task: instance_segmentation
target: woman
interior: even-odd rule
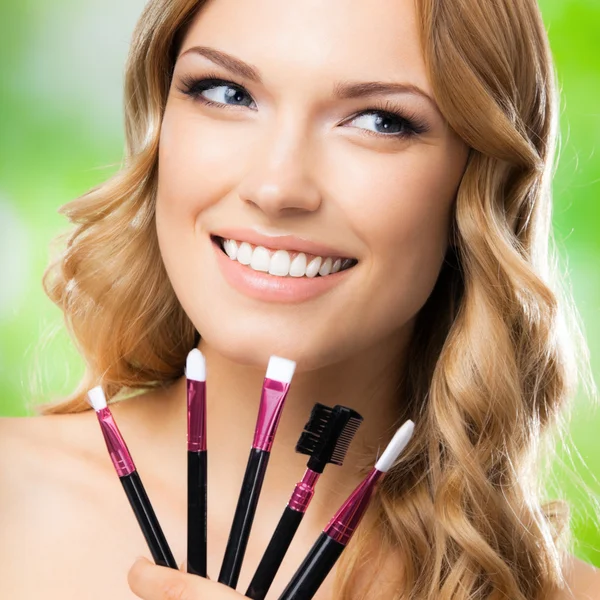
[[[328,470],[270,595],[276,599],[337,505],[350,493],[400,422],[412,417],[417,431],[405,453],[381,487],[360,530],[316,598],[522,599],[600,598],[599,571],[566,554],[566,513],[559,503],[541,504],[534,475],[535,451],[557,423],[574,390],[573,363],[560,326],[566,306],[551,288],[547,247],[550,233],[550,186],[556,134],[556,90],[546,36],[535,0],[317,2],[150,0],[135,32],[126,77],[128,159],[120,174],[64,208],[75,227],[65,251],[46,275],[47,292],[63,311],[87,365],[86,379],[70,400],[45,408],[45,417],[2,421],[2,522],[0,597],[6,598],[233,599],[241,594],[217,583],[138,560],[149,554],[107,455],[95,418],[84,400],[87,389],[101,383],[111,399],[130,395],[112,407],[178,562],[186,560],[185,361],[194,345],[206,355],[209,381],[209,575],[217,577],[252,436],[261,381],[270,354],[293,359],[298,365],[275,443],[239,587],[245,590],[306,459],[293,449],[314,402],[341,403],[359,410],[365,419],[343,468]]]

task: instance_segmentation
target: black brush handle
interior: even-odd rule
[[[270,453],[256,448],[252,448],[249,458],[228,541],[218,581],[235,589],[237,584],[250,534],[260,494],[266,471]]]
[[[130,475],[120,477],[121,482],[148,545],[153,558],[156,564],[177,569],[178,567],[161,528],[141,480],[137,471],[133,471]]]
[[[187,543],[187,572],[204,577],[207,577],[207,451],[188,451],[188,500]]]
[[[343,544],[334,540],[323,532],[317,540],[278,600],[311,600],[335,564],[337,560],[345,548]]]
[[[304,513],[299,511],[294,510],[287,506],[284,511],[275,531],[264,554],[245,595],[254,600],[263,600],[269,590],[304,515]]]

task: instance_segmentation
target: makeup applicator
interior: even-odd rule
[[[95,411],[104,437],[109,454],[150,550],[156,564],[178,569],[177,564],[170,549],[124,440],[109,408],[102,388],[98,386],[88,392],[88,401]]]
[[[206,428],[206,363],[203,355],[198,349],[194,349],[188,354],[186,366],[188,421],[187,440],[188,488],[187,561],[187,572],[206,577],[207,573],[207,451]]]
[[[274,438],[280,419],[283,407],[296,366],[294,361],[271,355],[264,380],[258,416],[253,442],[224,557],[218,581],[235,589],[237,584],[268,463]]]

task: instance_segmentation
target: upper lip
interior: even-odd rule
[[[324,257],[354,258],[352,256],[336,248],[304,238],[291,235],[264,235],[253,229],[247,228],[224,228],[212,232],[212,235],[241,242],[247,242],[255,246],[262,246],[268,249],[294,251],[303,252],[307,254]]]

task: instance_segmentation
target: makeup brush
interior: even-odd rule
[[[361,415],[352,409],[338,405],[333,408],[317,403],[313,408],[309,419],[296,447],[296,451],[310,456],[303,479],[297,484],[257,569],[245,595],[254,600],[264,600],[313,496],[316,483],[328,463],[342,465],[349,446],[363,419]]]
[[[104,437],[109,454],[150,550],[155,564],[179,569],[170,549],[124,440],[110,411],[102,388],[98,386],[88,392],[88,401],[95,411]]]
[[[267,467],[274,438],[279,422],[284,403],[296,365],[294,361],[271,355],[264,380],[254,439],[234,516],[218,581],[235,589],[239,576]]]
[[[414,430],[414,423],[408,419],[398,430],[371,472],[354,491],[331,520],[317,540],[279,599],[280,600],[311,600],[345,548],[366,511],[377,483],[392,466],[410,439]]]
[[[187,550],[187,572],[206,577],[207,573],[207,451],[206,428],[206,364],[205,359],[201,351],[194,348],[188,355],[186,365],[188,421],[187,439],[188,479]]]

